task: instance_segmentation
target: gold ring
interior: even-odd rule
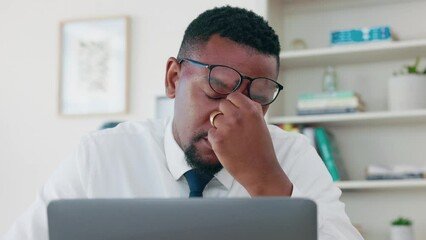
[[[223,116],[223,113],[219,111],[213,111],[210,115],[210,122],[213,127],[216,128],[215,124],[214,123],[215,118],[219,115],[222,114]]]

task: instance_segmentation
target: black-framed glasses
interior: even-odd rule
[[[241,85],[244,79],[247,79],[249,81],[248,90],[248,97],[254,101],[258,102],[262,105],[268,105],[272,103],[277,97],[279,93],[283,88],[283,86],[277,82],[271,79],[263,77],[259,77],[253,78],[243,75],[233,68],[228,66],[222,65],[205,64],[191,59],[185,58],[177,58],[179,65],[184,61],[186,61],[197,66],[203,67],[209,70],[208,78],[208,82],[212,90],[217,93],[222,95],[226,95],[231,93],[237,90]]]

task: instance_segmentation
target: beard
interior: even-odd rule
[[[184,150],[186,160],[189,166],[190,166],[194,169],[195,169],[200,173],[206,175],[213,175],[220,171],[223,167],[221,163],[218,160],[217,163],[209,163],[209,161],[201,156],[200,155],[199,151],[196,146],[196,143],[207,136],[207,132],[202,132],[193,137],[191,141],[189,146]]]

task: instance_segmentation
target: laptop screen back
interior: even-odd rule
[[[196,239],[209,240],[240,240],[263,240],[282,239],[317,240],[317,212],[315,202],[305,199],[275,197],[277,198],[239,198],[233,199],[215,198],[193,199],[96,199],[60,200],[51,202],[48,207],[48,219],[50,240],[188,240]]]

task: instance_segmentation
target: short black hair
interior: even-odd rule
[[[222,7],[216,7],[202,13],[190,23],[185,32],[179,52],[178,57],[188,57],[187,55],[198,45],[207,43],[211,36],[217,34],[222,37],[227,38],[235,42],[252,48],[263,54],[275,56],[279,67],[279,60],[280,46],[279,39],[273,28],[260,16],[252,11],[242,8],[227,6]]]

